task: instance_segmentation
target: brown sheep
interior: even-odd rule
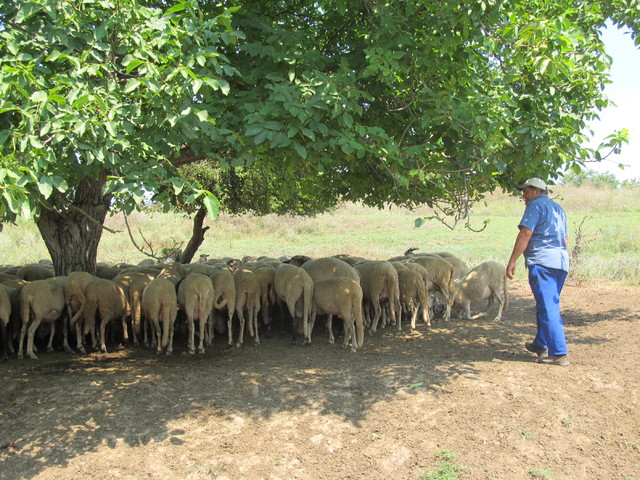
[[[209,324],[208,331],[209,345],[214,337],[215,312],[227,308],[227,319],[228,345],[233,347],[233,317],[235,312],[236,298],[236,292],[235,281],[232,273],[226,269],[217,269],[210,275],[215,295],[212,312],[212,320]]]
[[[352,279],[341,277],[336,277],[314,283],[313,302],[309,331],[311,331],[315,322],[316,314],[328,315],[329,339],[330,344],[334,342],[330,319],[334,316],[342,318],[345,326],[344,347],[348,346],[349,340],[351,340],[351,351],[356,352],[358,348],[362,348],[364,341],[364,327],[362,313],[363,292],[359,284]]]
[[[205,338],[205,328],[211,314],[214,295],[214,290],[211,279],[206,275],[198,273],[189,273],[180,284],[178,288],[177,297],[179,306],[186,314],[188,326],[188,348],[189,354],[195,354],[194,333],[196,319],[199,323],[199,338],[198,353],[205,354],[204,342]]]
[[[240,268],[233,273],[236,291],[236,313],[239,320],[240,328],[237,345],[238,347],[242,346],[243,342],[245,323],[245,310],[247,313],[247,326],[249,334],[254,340],[255,345],[259,345],[260,342],[258,328],[258,313],[260,310],[260,283],[254,272],[246,268]]]
[[[110,322],[119,319],[122,324],[124,339],[126,344],[128,338],[127,329],[126,318],[129,313],[128,302],[122,288],[113,281],[108,279],[97,278],[88,284],[85,291],[84,324],[84,335],[91,333],[93,338],[95,338],[95,328],[96,312],[98,312],[100,320],[99,327],[100,351],[107,354],[106,341],[106,325]],[[94,347],[98,347],[97,346],[94,339]]]
[[[33,359],[37,359],[35,352],[33,343],[35,333],[42,321],[43,322],[50,323],[52,327],[48,349],[51,348],[51,343],[55,330],[55,323],[61,316],[65,308],[65,304],[64,289],[60,282],[53,279],[47,279],[45,280],[36,280],[26,285],[22,288],[20,301],[21,305],[21,318],[22,326],[20,334],[18,353],[18,358],[23,358],[23,351],[25,336],[27,337],[26,355]]]
[[[296,337],[298,320],[302,323],[303,344],[309,344],[311,340],[310,318],[312,309],[313,295],[313,287],[314,283],[307,271],[300,267],[284,263],[276,268],[274,278],[274,286],[277,298],[286,305],[292,318],[292,344],[296,344]]]
[[[157,353],[161,354],[166,347],[166,355],[171,355],[173,350],[173,345],[174,325],[177,314],[177,294],[173,282],[165,278],[156,278],[146,287],[143,293],[141,303],[141,308],[143,316],[150,320],[155,332],[155,337],[157,344]]]

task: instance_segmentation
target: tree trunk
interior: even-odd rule
[[[200,207],[193,219],[193,225],[192,236],[180,257],[179,262],[185,264],[190,263],[196,253],[204,240],[205,232],[211,227],[202,227],[206,214],[206,210],[204,207]]]
[[[106,173],[102,172],[97,178],[87,176],[75,187],[75,197],[70,204],[58,201],[51,209],[43,209],[37,221],[37,225],[54,265],[56,275],[67,275],[74,271],[83,271],[96,274],[97,250],[101,237],[104,221],[110,208],[112,196],[101,194],[106,181]]]

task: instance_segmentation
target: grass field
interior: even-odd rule
[[[395,207],[380,210],[352,204],[343,205],[335,211],[312,218],[270,215],[265,217],[221,215],[217,220],[206,219],[205,225],[210,226],[199,252],[215,257],[241,257],[247,255],[278,257],[302,254],[314,257],[343,253],[376,259],[383,259],[402,254],[407,248],[416,247],[422,252],[449,251],[473,266],[487,260],[494,260],[505,263],[510,254],[524,206],[519,198],[498,192],[487,198],[485,203],[476,205],[471,212],[470,222],[473,229],[481,229],[486,219],[487,225],[481,232],[473,232],[459,224],[453,230],[436,220],[428,220],[419,228],[414,227],[415,218],[428,218],[434,213],[425,207],[412,211]],[[551,195],[564,207],[569,217],[570,247],[577,254],[572,270],[574,280],[603,278],[637,284],[640,280],[640,188],[599,189],[586,185],[579,187],[555,187]],[[128,219],[137,244],[144,244],[143,236],[156,250],[187,243],[192,227],[190,218],[174,214],[136,214]],[[49,257],[36,227],[32,223],[22,222],[16,225],[6,225],[0,236],[0,264],[23,264]],[[104,231],[98,254],[98,261],[109,263],[127,262],[137,263],[146,257],[131,244],[122,215],[107,218],[106,226],[120,233]],[[524,269],[519,269],[518,275],[524,277]]]

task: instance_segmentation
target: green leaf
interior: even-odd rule
[[[216,196],[207,191],[203,199],[203,204],[205,207],[210,218],[215,220],[218,216],[220,207],[220,202]]]
[[[140,86],[142,82],[139,79],[135,78],[130,78],[125,85],[123,92],[125,93],[129,93],[133,91],[139,86]]]
[[[47,177],[43,176],[39,180],[37,184],[38,189],[45,199],[48,199],[51,195],[53,191],[53,185],[51,179]]]
[[[199,110],[197,114],[196,114],[198,118],[201,122],[205,122],[209,119],[209,115],[208,111],[204,110]]]
[[[51,178],[52,185],[60,192],[63,193],[67,191],[68,189],[68,184],[66,180],[59,176],[55,175],[54,174]]]
[[[245,134],[248,136],[254,136],[263,131],[264,127],[261,125],[256,124],[251,126],[246,130]]]
[[[294,148],[298,154],[298,155],[304,159],[308,158],[307,157],[307,152],[306,148],[302,145],[296,142],[294,144]]]
[[[353,124],[353,117],[347,112],[345,112],[342,117],[343,117],[343,121],[348,128],[351,128]]]
[[[184,188],[184,182],[174,181],[173,180],[172,184],[175,195],[180,195]]]
[[[30,100],[37,103],[43,103],[47,101],[48,97],[48,96],[47,92],[39,90],[40,91],[36,91],[30,96]]]
[[[170,15],[174,13],[182,11],[186,9],[188,5],[187,2],[182,2],[173,6],[166,10],[165,15],[166,16]]]

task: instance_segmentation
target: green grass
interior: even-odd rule
[[[436,456],[440,463],[435,470],[427,472],[420,480],[458,480],[458,474],[464,472],[465,467],[461,466],[456,463],[456,457],[455,453],[445,450],[441,450]]]
[[[478,229],[488,220],[486,228],[476,233],[459,224],[452,230],[436,220],[428,220],[420,228],[414,228],[415,219],[431,217],[434,213],[425,206],[414,211],[393,207],[382,210],[347,203],[333,212],[310,218],[270,215],[263,217],[222,215],[216,220],[206,219],[205,225],[210,226],[199,252],[215,257],[241,257],[247,255],[278,257],[302,254],[314,257],[346,253],[369,258],[382,259],[402,254],[407,248],[418,247],[420,252],[450,251],[472,266],[491,259],[505,264],[511,252],[524,205],[517,197],[497,192],[474,207],[470,217],[471,227]],[[640,276],[640,188],[604,189],[582,187],[556,187],[551,195],[566,209],[569,219],[571,249],[579,242],[580,252],[572,268],[572,277],[582,280],[601,278],[638,284]],[[175,214],[144,214],[134,213],[129,220],[136,243],[144,244],[143,236],[156,250],[186,243],[191,235],[192,224],[189,218]],[[23,221],[15,225],[5,225],[0,237],[0,264],[23,264],[50,257],[35,225]],[[137,263],[146,257],[132,246],[122,215],[107,218],[106,226],[120,233],[104,231],[98,253],[98,261],[109,263]],[[524,279],[525,271],[520,260],[517,278]]]

